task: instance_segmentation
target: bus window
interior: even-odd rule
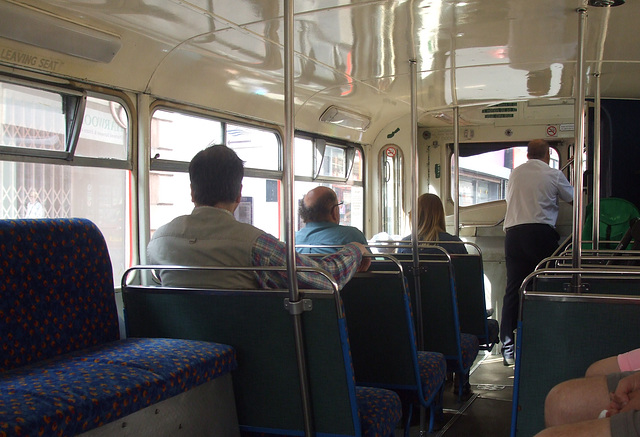
[[[3,126],[2,147],[11,147],[38,150],[46,150],[65,151],[65,120],[63,100],[64,96],[57,93],[45,91],[7,83],[1,83],[2,89],[2,120]]]
[[[364,200],[363,177],[363,158],[361,149],[350,145],[328,144],[325,140],[302,137],[296,137],[294,142],[295,152],[295,179],[294,192],[295,205],[299,205],[306,193],[317,186],[327,186],[335,191],[340,202],[344,202],[340,207],[340,223],[344,225],[353,226],[364,232]],[[295,215],[296,231],[305,226],[300,219],[296,208]]]
[[[151,156],[153,161],[179,161],[188,163],[195,154],[209,145],[216,144],[223,144],[223,124],[219,121],[183,113],[158,110],[153,113],[151,129]]]
[[[496,150],[472,156],[459,158],[459,198],[460,206],[467,206],[505,199],[506,187],[510,174],[513,169],[527,161],[527,147],[513,147],[505,149]],[[553,168],[559,168],[559,157],[556,149],[550,148],[551,159],[549,164]],[[451,175],[453,176],[454,162],[452,154],[451,159]],[[453,198],[454,181],[451,179],[451,194]]]
[[[384,147],[381,151],[380,157],[381,191],[381,206],[383,231],[390,235],[401,235],[402,218],[401,220],[403,186],[402,185],[403,157],[402,152],[399,147],[390,144]]]
[[[131,164],[128,160],[129,152],[129,118],[123,105],[112,98],[92,95],[86,97],[86,105],[82,93],[42,89],[8,83],[0,81],[2,137],[0,141],[0,177],[2,184],[0,211],[1,219],[82,217],[92,220],[103,233],[110,252],[115,282],[119,283],[120,277],[132,263],[132,236],[129,220],[131,189]],[[66,126],[82,126],[77,136],[68,132]],[[83,113],[81,120],[74,119]]]
[[[320,177],[343,177],[346,170],[346,156],[345,149],[328,145],[327,144],[322,154],[317,147],[315,155],[314,154],[317,171],[317,175]]]
[[[127,148],[122,146],[126,143],[126,136],[128,128],[128,117],[124,107],[115,101],[106,101],[88,97],[82,125],[82,129],[75,153],[75,156],[95,157],[125,160],[127,156]]]
[[[260,130],[248,127],[228,124],[226,127],[227,146],[235,150],[237,154],[244,162],[246,168],[263,169],[277,171],[281,169],[280,159],[281,153],[281,148],[277,136],[272,132]]]
[[[152,119],[150,189],[150,221],[151,233],[177,216],[189,214],[194,208],[190,195],[190,183],[188,173],[188,164],[196,153],[212,144],[224,144],[233,149],[245,163],[245,176],[243,180],[242,197],[241,202],[235,213],[238,220],[251,224],[275,236],[280,238],[281,173],[280,166],[280,143],[275,133],[246,126],[233,125],[207,117],[159,109],[154,112]]]

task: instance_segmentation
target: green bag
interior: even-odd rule
[[[600,241],[612,241],[619,242],[628,230],[632,219],[640,217],[640,212],[634,204],[624,199],[618,198],[604,198],[600,200],[600,224],[599,235]],[[593,204],[589,204],[586,208],[585,219],[583,230],[583,248],[590,249],[591,245],[584,242],[592,240],[593,224]],[[614,243],[601,245],[601,248],[612,249],[617,245]]]

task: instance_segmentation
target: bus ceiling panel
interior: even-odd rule
[[[272,61],[263,58],[262,68],[257,66],[257,56],[254,64],[248,61],[249,51],[245,51],[241,54],[232,54],[225,56],[206,49],[212,44],[200,45],[194,42],[182,46],[170,54],[160,65],[148,84],[148,92],[154,95],[207,107],[234,114],[243,115],[269,122],[283,124],[284,120],[283,100],[284,102],[283,73],[279,56],[268,55]],[[295,103],[298,107],[303,104],[319,91],[301,83],[296,89]],[[281,48],[276,48],[277,54],[281,55]],[[255,54],[257,49],[253,46],[252,50]],[[270,53],[270,48],[262,53]],[[268,66],[269,62],[275,63]]]
[[[640,44],[638,44],[638,35],[635,31],[637,26],[637,18],[640,13],[640,3],[627,0],[625,4],[614,8],[588,8],[588,15],[587,44],[585,48],[585,55],[587,60],[600,60],[612,62],[625,62],[629,61],[636,62],[640,61]]]
[[[277,46],[275,50],[253,47],[252,63],[248,61],[249,51],[227,55],[205,56],[216,43],[210,42],[200,45],[194,40],[171,53],[158,68],[147,89],[150,93],[176,100],[181,100],[235,114],[241,114],[265,121],[282,124],[284,116],[282,105],[284,98],[282,82],[283,71],[276,58],[273,62],[262,59],[263,68],[256,68],[257,64],[264,55],[274,56],[281,53]],[[297,57],[294,69],[296,77],[295,86],[296,128],[337,137],[351,141],[362,142],[365,136],[358,132],[320,123],[319,116],[330,106],[340,103],[346,108],[373,119],[384,116],[388,118],[405,114],[410,110],[405,100],[393,101],[393,95],[386,92],[391,83],[383,81],[386,85],[381,89],[379,81],[374,81],[374,85],[354,81],[349,76],[336,77],[335,72],[320,64],[308,67],[302,57]],[[184,79],[185,65],[191,65],[188,81]],[[401,81],[406,83],[406,77],[401,77]],[[201,83],[205,85],[198,87],[193,85]]]
[[[537,124],[542,125],[564,123],[569,125],[573,124],[575,108],[573,99],[539,99],[523,101],[499,102],[492,104],[483,104],[459,107],[459,123],[460,127],[486,125],[495,126],[500,125]],[[428,127],[453,126],[453,110],[448,108],[433,110],[422,114],[418,121],[418,125]]]
[[[109,64],[100,63],[49,50],[0,37],[0,64],[41,73],[54,77],[67,78],[70,82],[90,79],[90,83],[102,85],[121,90],[129,90],[141,92],[145,91],[149,78],[153,73],[155,67],[161,60],[163,56],[157,55],[167,46],[158,46],[148,41],[143,44],[150,50],[140,51],[136,48],[139,44],[124,44]]]
[[[640,62],[618,62],[588,63],[587,68],[589,73],[596,71],[600,71],[600,91],[603,98],[619,99],[640,98],[640,81],[638,80],[640,76],[639,70],[640,66]],[[596,86],[595,78],[589,76],[585,95],[589,98],[594,98]]]
[[[575,62],[564,63],[556,63],[546,68],[539,70],[534,70],[539,65],[530,63],[531,69],[515,68],[509,64],[499,65],[490,65],[456,69],[455,79],[457,104],[462,105],[474,104],[480,102],[502,100],[506,101],[545,98],[571,98],[574,82]],[[448,74],[444,74],[444,90],[443,94],[448,104],[452,105],[454,102],[451,97],[451,81]],[[525,68],[525,63],[520,66]]]
[[[206,29],[206,22],[199,26],[197,18],[202,16],[191,13],[190,17],[185,16],[171,26],[170,19],[173,15],[168,7],[172,2],[163,3],[163,9],[149,10],[137,2],[120,2],[116,5],[105,4],[95,5],[80,1],[61,1],[35,0],[27,7],[9,1],[0,2],[0,6],[10,11],[18,11],[14,15],[21,21],[18,26],[6,27],[0,24],[3,30],[0,34],[0,61],[27,69],[41,71],[49,74],[83,80],[88,77],[93,82],[127,90],[144,91],[149,79],[156,67],[169,52],[183,41],[197,34],[198,28]],[[106,50],[113,50],[111,58],[99,54]],[[44,42],[29,35],[49,36]],[[104,39],[102,45],[106,48],[97,50],[96,42]],[[44,27],[52,31],[48,34],[40,31]],[[188,18],[188,23],[181,22]],[[162,18],[164,22],[156,22]]]
[[[576,8],[584,5],[584,0],[295,0],[294,64],[296,107],[301,120],[311,120],[321,127],[317,119],[330,104],[362,113],[372,119],[372,132],[384,126],[400,113],[408,114],[406,106],[410,102],[409,61],[415,59],[418,67],[417,101],[419,111],[533,98],[573,98],[578,41]],[[93,61],[16,41],[21,39],[13,34],[0,39],[0,63],[116,87],[248,116],[266,121],[282,122],[283,87],[283,13],[281,0],[179,0],[153,1],[32,0],[24,9],[118,37],[121,45],[111,62]],[[637,35],[628,31],[636,25],[632,20],[640,15],[640,2],[628,1],[618,8],[588,8],[589,19],[585,51],[589,73],[602,70],[602,98],[640,98],[640,89],[630,79],[640,63],[640,45]],[[16,1],[1,0],[0,4],[11,8],[24,8]],[[304,121],[300,129],[311,130],[312,121]],[[335,127],[325,126],[320,128],[323,133]],[[594,87],[588,82],[592,96]]]
[[[30,2],[34,7],[53,15],[63,17],[70,21],[108,31],[118,35],[124,30],[135,32],[147,39],[153,39],[174,47],[195,36],[229,27],[229,24],[222,24],[216,21],[211,13],[194,6],[189,1],[143,1],[139,0],[123,1],[103,1],[97,2],[82,0],[34,0]]]
[[[357,82],[353,82],[315,94],[296,109],[296,122],[297,128],[311,132],[317,132],[327,136],[341,138],[348,141],[368,144],[372,143],[379,134],[381,129],[390,122],[401,118],[407,123],[407,116],[410,112],[410,97],[402,94],[397,99],[395,94],[382,91],[376,87]],[[364,131],[347,127],[349,123],[344,124],[321,121],[321,115],[331,106],[343,109],[371,122]],[[396,78],[400,82],[406,82],[407,77]]]

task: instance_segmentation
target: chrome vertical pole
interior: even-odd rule
[[[294,150],[293,146],[295,125],[294,116],[294,74],[293,70],[294,48],[293,34],[294,24],[294,0],[284,0],[284,88],[285,111],[284,134],[284,191],[286,214],[286,230],[287,270],[289,286],[289,310],[292,317],[297,359],[305,436],[313,436],[313,418],[306,361],[305,347],[303,338],[302,325],[303,304],[300,298],[297,281],[294,224],[294,167]]]
[[[454,162],[454,192],[453,196],[454,210],[453,218],[454,224],[454,235],[459,236],[460,223],[459,216],[459,127],[459,110],[457,94],[456,59],[456,42],[458,39],[453,33],[451,36],[451,53],[450,57],[451,67],[450,71],[451,83],[451,93],[453,108]],[[457,20],[456,12],[457,8],[453,9],[453,25],[451,29],[455,29]],[[441,196],[444,205],[448,196]]]
[[[454,208],[454,235],[459,236],[460,223],[459,214],[459,107],[455,106],[453,110],[454,144],[454,192],[453,196]]]
[[[582,197],[583,187],[583,165],[582,161],[584,141],[585,88],[584,78],[585,74],[584,47],[586,16],[586,8],[579,8],[577,11],[579,15],[579,29],[577,67],[577,81],[576,85],[577,89],[577,95],[575,105],[575,130],[574,165],[574,191],[573,214],[573,242],[572,265],[575,269],[581,267],[582,215],[582,207],[583,201]],[[579,275],[575,275],[572,284],[576,292],[580,290],[580,279]]]
[[[412,227],[411,239],[412,243],[414,279],[416,299],[416,309],[415,313],[416,317],[418,350],[423,350],[424,345],[422,312],[419,266],[418,224],[418,193],[419,165],[417,137],[417,63],[415,59],[410,60],[411,104],[411,122],[412,166],[411,217],[411,229]]]
[[[600,179],[601,175],[601,105],[600,72],[594,74],[596,81],[596,89],[594,115],[594,148],[593,171],[593,197],[592,201],[593,211],[593,230],[592,228],[593,244],[592,249],[598,250],[600,241],[599,237],[600,227],[600,197],[601,183]]]

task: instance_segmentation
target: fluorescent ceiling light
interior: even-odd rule
[[[0,7],[0,36],[9,39],[46,49],[89,60],[106,63],[110,62],[122,46],[121,40],[118,36],[77,24],[40,10],[21,6],[13,3],[1,2]]]
[[[363,132],[367,130],[371,122],[369,117],[334,106],[329,106],[320,117],[320,121],[337,125],[347,128],[363,131]]]

